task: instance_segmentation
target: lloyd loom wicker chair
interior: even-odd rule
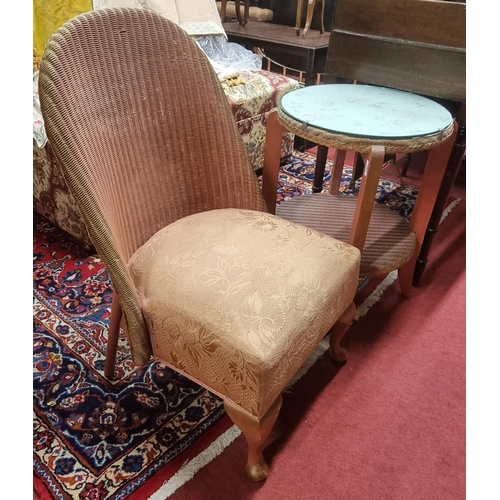
[[[354,317],[353,299],[358,281],[360,254],[354,247],[267,213],[257,179],[249,162],[221,85],[202,51],[177,25],[150,11],[131,9],[105,9],[78,15],[60,28],[48,42],[40,64],[40,101],[48,136],[98,252],[107,267],[114,290],[108,345],[108,369],[113,366],[120,320],[123,314],[134,361],[140,365],[156,358],[223,398],[226,410],[248,441],[247,473],[253,480],[264,480],[269,469],[262,456],[263,442],[274,423],[282,403],[281,392],[328,331],[334,359],[345,359],[345,350],[338,344]]]

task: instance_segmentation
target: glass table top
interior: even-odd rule
[[[305,122],[310,126],[330,132],[351,136],[378,139],[406,139],[437,134],[451,125],[453,118],[450,112],[441,105],[430,99],[408,92],[381,87],[366,85],[342,84],[325,84],[308,86],[285,94],[278,105],[282,111],[296,121]]]

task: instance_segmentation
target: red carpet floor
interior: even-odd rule
[[[452,194],[462,200],[441,225],[430,254],[430,261],[413,298],[406,300],[401,296],[397,281],[390,286],[367,314],[354,323],[344,339],[350,357],[344,366],[335,366],[326,355],[319,359],[284,398],[283,407],[263,452],[272,469],[266,483],[253,483],[245,477],[246,443],[241,435],[218,456],[175,492],[160,489],[151,499],[194,500],[232,500],[236,499],[279,500],[319,499],[454,500],[465,498],[465,428],[465,299],[466,295],[465,258],[465,172],[461,172]],[[407,184],[418,183],[419,165],[408,172]],[[219,425],[231,426],[226,416]],[[150,492],[143,491],[143,498],[149,498]]]

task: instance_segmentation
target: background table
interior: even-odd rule
[[[223,26],[230,42],[237,43],[251,50],[257,47],[265,50],[274,50],[282,52],[284,56],[293,60],[295,65],[293,68],[304,72],[306,86],[315,84],[315,74],[324,72],[329,42],[329,33],[321,34],[317,31],[310,30],[305,38],[297,36],[294,27],[270,23],[249,20],[245,26],[241,26],[238,22],[232,22],[224,23]]]

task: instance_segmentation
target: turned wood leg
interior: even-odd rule
[[[117,349],[119,336],[120,324],[122,313],[121,307],[116,292],[113,292],[113,296],[111,308],[111,313],[109,325],[107,345],[106,350],[105,367],[104,369],[105,377],[109,379],[113,379],[115,366]]]
[[[330,353],[334,361],[339,362],[344,362],[347,358],[347,350],[340,345],[340,342],[346,332],[353,322],[355,317],[356,309],[354,302],[352,302],[333,326],[330,332]]]
[[[295,31],[297,36],[299,36],[300,32],[301,22],[302,24],[302,20],[303,2],[306,0],[299,0],[297,1],[296,20]]]
[[[250,0],[245,0],[244,11],[244,16],[242,26],[245,26],[247,23],[249,18],[249,14]]]
[[[221,0],[221,6],[220,15],[222,23],[226,22],[225,21],[226,14],[227,0]]]
[[[234,0],[234,2],[236,13],[237,19],[240,25],[243,25],[243,20],[241,15],[240,6],[240,0]]]
[[[283,133],[287,130],[277,121],[277,111],[274,110],[269,113],[266,124],[266,134],[264,146],[264,162],[262,178],[262,192],[269,213],[275,214],[276,210],[276,203],[281,153],[281,148]]]
[[[311,25],[312,21],[313,14],[316,1],[317,0],[308,0],[308,4],[305,25],[302,33],[302,37],[305,37]]]
[[[315,193],[321,193],[323,189],[323,181],[326,164],[328,153],[328,147],[323,145],[318,145],[317,150],[316,162],[312,192]]]
[[[404,156],[404,161],[402,166],[401,175],[403,177],[407,176],[407,172],[411,162],[412,154],[410,153],[406,153]]]
[[[230,402],[226,401],[224,403],[225,410],[235,425],[239,427],[246,439],[248,444],[248,457],[246,467],[247,474],[252,480],[257,481],[265,480],[268,474],[269,468],[262,455],[262,447],[264,442],[272,428],[276,420],[282,404],[282,396],[280,395],[273,403],[265,415],[259,420],[251,416],[239,407]]]
[[[339,193],[342,178],[343,170],[345,163],[346,151],[342,150],[336,149],[334,154],[333,163],[333,168],[331,173],[330,186],[330,194],[334,195],[338,195]]]
[[[374,204],[379,180],[382,169],[385,152],[385,147],[378,145],[371,147],[371,151],[367,155],[364,162],[364,167],[361,179],[361,184],[356,205],[349,241],[350,244],[356,247],[362,252],[363,250]]]
[[[320,27],[320,34],[322,34],[325,32],[324,25],[324,15],[325,1],[327,0],[321,0],[321,8]]]
[[[429,150],[428,156],[416,201],[410,219],[410,230],[415,233],[416,241],[415,250],[411,259],[398,270],[399,281],[403,295],[410,298],[413,294],[412,286],[416,263],[422,244],[438,195],[439,190],[443,180],[450,156],[458,131],[458,126],[455,120],[453,133],[443,142]]]
[[[460,126],[457,135],[448,163],[443,180],[440,187],[427,229],[423,241],[415,266],[413,278],[413,285],[418,286],[421,277],[426,267],[430,250],[432,245],[433,239],[437,232],[450,193],[459,171],[465,154],[466,142],[466,130],[465,126]]]

